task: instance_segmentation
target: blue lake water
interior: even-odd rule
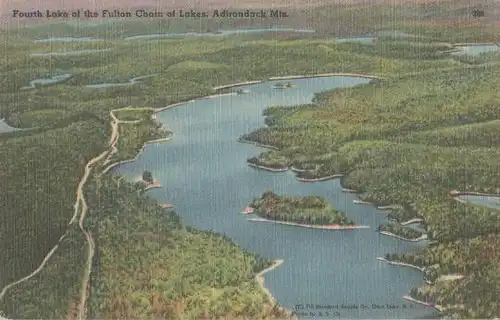
[[[466,195],[462,195],[457,197],[473,204],[484,206],[492,209],[499,210],[500,210],[500,196],[486,196]]]
[[[342,193],[339,180],[310,183],[299,183],[292,172],[274,173],[253,169],[246,164],[246,159],[266,150],[236,141],[240,135],[264,126],[263,110],[270,105],[291,105],[309,103],[315,93],[336,88],[368,83],[369,79],[337,76],[331,77],[290,80],[298,86],[281,90],[274,90],[273,85],[280,81],[271,81],[240,88],[250,90],[248,94],[217,97],[212,99],[196,100],[158,114],[157,120],[174,133],[173,139],[167,143],[147,145],[136,161],[118,166],[114,171],[132,180],[139,179],[144,170],[149,170],[165,187],[148,191],[149,195],[161,202],[173,202],[176,206],[176,211],[188,226],[226,234],[242,247],[271,259],[285,259],[280,267],[265,275],[266,286],[283,306],[293,309],[297,304],[366,305],[365,309],[339,309],[340,318],[422,318],[435,310],[401,300],[411,289],[423,284],[423,275],[416,270],[394,266],[379,261],[375,258],[390,252],[403,252],[415,250],[426,244],[404,242],[375,232],[376,227],[386,221],[387,212],[377,210],[370,206],[353,204],[356,194]],[[313,195],[325,197],[352,220],[363,225],[370,225],[371,229],[348,231],[315,230],[289,226],[251,222],[239,213],[250,201],[269,189],[279,194],[300,196]],[[398,309],[372,308],[372,304],[393,305]],[[307,312],[317,312],[322,310],[303,309]]]
[[[465,55],[476,56],[485,53],[499,52],[500,50],[500,45],[472,45],[468,46],[460,46],[456,47],[462,51],[459,51],[451,53],[453,55]]]
[[[286,32],[309,33],[314,33],[314,30],[306,29],[284,28],[257,28],[253,29],[246,29],[224,30],[219,30],[216,32],[209,32],[203,33],[195,32],[173,33],[150,34],[138,35],[127,37],[123,39],[125,40],[149,39],[168,38],[191,37],[217,37],[234,35],[243,34],[264,33],[269,32]]]

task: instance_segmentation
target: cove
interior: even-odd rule
[[[313,183],[300,183],[292,171],[272,173],[248,167],[246,159],[266,150],[254,145],[236,142],[239,136],[265,126],[262,112],[268,105],[292,105],[310,103],[315,93],[332,89],[369,83],[370,79],[357,77],[332,76],[290,80],[297,86],[280,90],[272,89],[279,80],[240,86],[249,93],[238,95],[228,95],[191,101],[157,114],[157,120],[174,133],[170,142],[147,144],[134,161],[114,167],[113,171],[131,180],[141,177],[144,170],[149,170],[164,187],[147,191],[150,196],[162,203],[171,202],[186,225],[225,234],[241,247],[271,259],[284,259],[284,264],[265,275],[265,285],[282,306],[291,309],[300,304],[304,306],[303,312],[316,312],[325,310],[306,309],[306,305],[364,305],[368,308],[339,308],[340,318],[382,319],[393,318],[422,318],[433,313],[433,309],[407,302],[402,299],[412,288],[423,284],[423,274],[416,270],[391,265],[375,260],[390,252],[406,252],[415,250],[427,244],[404,242],[375,232],[379,224],[387,222],[386,213],[373,207],[354,204],[357,195],[343,192],[338,179]],[[371,226],[371,229],[347,231],[316,230],[284,225],[249,222],[247,217],[238,213],[251,201],[270,189],[280,195],[300,196],[313,195],[324,197],[358,224]],[[398,308],[372,308],[372,305],[385,306],[389,304]]]

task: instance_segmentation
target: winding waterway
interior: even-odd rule
[[[283,265],[266,275],[266,286],[283,306],[291,308],[298,304],[345,305],[367,305],[365,309],[336,309],[342,318],[421,318],[434,310],[402,301],[403,295],[408,294],[411,288],[423,284],[423,278],[420,272],[379,262],[375,258],[389,252],[413,251],[424,243],[408,243],[376,233],[375,228],[386,219],[387,212],[379,211],[372,207],[354,204],[355,194],[342,193],[339,180],[311,183],[300,183],[292,172],[272,173],[254,169],[246,165],[246,159],[265,150],[259,147],[235,141],[240,135],[264,126],[263,110],[270,105],[289,105],[309,103],[314,93],[335,88],[367,83],[370,79],[334,76],[330,77],[292,80],[298,87],[275,91],[272,87],[278,80],[240,87],[249,90],[249,94],[224,96],[189,102],[181,106],[158,113],[157,119],[175,134],[169,143],[147,145],[136,161],[116,167],[115,171],[133,180],[138,178],[147,168],[166,188],[150,190],[149,194],[160,202],[172,201],[176,206],[176,211],[187,225],[226,234],[244,248],[272,259],[285,259]],[[258,197],[269,188],[280,194],[324,196],[358,224],[371,225],[372,229],[349,231],[318,230],[272,224],[251,223],[239,213],[254,197]],[[394,310],[372,308],[373,303],[382,306],[390,304],[399,308]],[[307,312],[329,311],[303,309]]]

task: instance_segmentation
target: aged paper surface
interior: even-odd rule
[[[105,0],[31,1],[9,0],[0,5],[0,317],[10,319],[377,319],[500,318],[500,170],[500,50],[500,1],[463,0],[443,1],[209,0],[201,1]]]

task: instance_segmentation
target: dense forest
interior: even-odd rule
[[[273,303],[259,287],[254,278],[257,272],[270,265],[269,261],[242,250],[229,239],[221,235],[198,231],[183,226],[178,216],[161,208],[156,202],[137,192],[141,187],[108,176],[104,176],[88,185],[87,191],[90,213],[87,223],[91,228],[98,246],[94,261],[89,310],[89,318],[145,318],[160,317],[166,319],[235,318],[245,317],[256,318],[283,318],[288,314]]]
[[[264,218],[281,221],[292,222],[303,224],[318,225],[327,225],[331,224],[346,225],[354,225],[354,223],[346,217],[344,213],[336,210],[325,198],[316,196],[297,197],[281,196],[269,191],[263,193],[260,199],[253,200],[250,205],[254,209],[254,213]]]
[[[338,43],[331,38],[331,22],[351,24],[352,9],[315,11],[317,35],[297,40],[290,35],[238,36],[218,39],[196,38],[131,41],[119,40],[124,36],[159,31],[155,28],[199,30],[201,24],[176,22],[160,26],[131,21],[105,25],[75,27],[64,23],[9,31],[2,46],[0,65],[0,116],[11,126],[36,129],[0,135],[0,288],[35,271],[49,251],[57,245],[57,250],[37,275],[5,292],[0,308],[10,318],[74,318],[80,290],[86,246],[83,234],[74,225],[68,226],[77,196],[76,189],[88,161],[109,148],[111,129],[110,109],[157,107],[213,93],[212,86],[276,76],[333,72],[367,73],[386,77],[369,85],[321,93],[310,105],[269,108],[266,121],[267,127],[246,135],[245,139],[279,147],[255,159],[267,165],[287,165],[306,170],[298,175],[305,177],[319,177],[335,173],[345,173],[344,186],[363,191],[362,198],[382,204],[400,204],[402,208],[389,214],[400,223],[416,217],[424,218],[428,234],[439,243],[414,254],[401,254],[389,258],[422,266],[439,265],[438,274],[457,272],[467,277],[463,280],[432,287],[432,299],[467,317],[499,316],[500,256],[498,214],[488,209],[459,203],[447,196],[450,189],[500,193],[498,136],[500,56],[493,54],[470,60],[448,54],[450,47],[442,42],[498,41],[498,25],[464,26],[450,21],[437,26],[428,21],[396,22],[390,19],[409,9],[401,7],[369,6],[356,10],[357,28],[395,28],[420,36],[409,41],[387,36],[371,44]],[[145,196],[141,186],[128,184],[114,176],[97,174],[106,166],[99,166],[85,189],[90,212],[84,223],[96,239],[96,254],[92,269],[88,310],[91,317],[192,317],[281,316],[283,311],[272,304],[252,277],[270,263],[243,251],[223,237],[185,228],[174,213],[168,214]],[[113,162],[134,158],[146,140],[163,137],[168,133],[151,118],[151,110],[116,112],[119,120],[140,122],[119,124],[118,152],[109,160]],[[32,39],[50,36],[105,36],[106,42],[34,43]],[[72,77],[59,84],[19,90],[35,79],[50,77],[71,72]],[[159,74],[134,85],[94,89],[84,85],[112,82],[123,83],[136,76]],[[77,55],[32,56],[37,53],[91,49],[108,49],[100,52]],[[210,22],[206,29],[228,26]],[[411,10],[423,8],[411,5]]]

